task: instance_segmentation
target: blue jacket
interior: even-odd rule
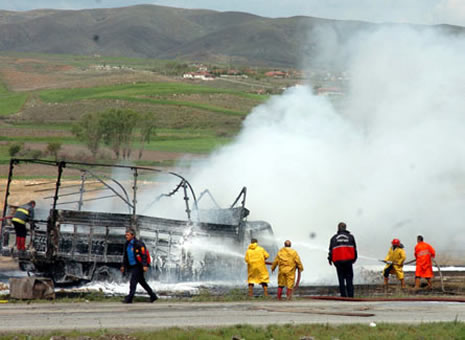
[[[143,267],[147,267],[149,266],[147,262],[147,250],[144,243],[136,238],[134,238],[134,253],[137,263]],[[124,246],[123,261],[123,266],[126,268],[130,267],[129,266],[129,262],[128,258],[127,249],[129,243],[127,240]]]

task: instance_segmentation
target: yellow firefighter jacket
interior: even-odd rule
[[[385,259],[385,261],[390,262],[392,262],[393,265],[391,270],[390,273],[396,275],[398,279],[402,279],[404,278],[403,267],[403,263],[404,263],[406,259],[406,255],[404,249],[399,247],[393,249],[393,247],[390,247],[387,255]],[[391,265],[387,263],[384,269],[385,270]]]
[[[268,271],[266,267],[265,261],[269,256],[265,249],[261,247],[256,243],[251,243],[248,247],[245,257],[245,261],[248,266],[248,283],[252,284],[269,283],[269,275]]]
[[[294,288],[295,276],[295,272],[297,268],[299,271],[303,271],[303,266],[301,262],[300,258],[297,252],[293,249],[289,247],[282,247],[279,251],[273,263],[271,268],[273,272],[277,266],[279,266],[278,281],[278,286],[285,286],[290,289]]]

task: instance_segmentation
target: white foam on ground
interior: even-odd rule
[[[198,294],[202,288],[210,288],[218,286],[225,287],[230,287],[232,288],[241,286],[241,282],[215,281],[189,282],[171,283],[165,283],[153,280],[147,280],[150,287],[156,292],[163,291],[173,293],[186,293],[194,295]],[[129,290],[129,282],[92,282],[77,288],[72,288],[72,291],[80,292],[93,291],[101,291],[106,294],[115,295],[126,295]],[[138,285],[135,293],[140,293],[145,294],[145,290],[139,285]],[[242,285],[245,286],[245,281]]]

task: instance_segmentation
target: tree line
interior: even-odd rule
[[[86,145],[94,158],[96,157],[99,150],[102,145],[110,147],[117,159],[130,159],[135,142],[139,144],[138,159],[141,159],[146,144],[150,142],[155,133],[155,118],[152,112],[141,113],[126,109],[110,109],[102,112],[87,113],[81,116],[80,120],[73,125],[72,132],[78,139]]]

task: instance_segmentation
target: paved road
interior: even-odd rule
[[[330,323],[334,324],[353,323],[369,324],[371,322],[421,323],[439,321],[465,321],[465,303],[447,302],[379,302],[359,302],[304,300],[295,302],[263,301],[253,301],[226,303],[219,302],[197,303],[180,302],[172,303],[165,302],[124,304],[114,302],[110,303],[90,303],[0,304],[0,332],[67,330],[130,329],[136,328],[145,330],[176,326],[192,326],[196,327],[211,326],[222,326],[239,324],[262,325],[273,324]]]

